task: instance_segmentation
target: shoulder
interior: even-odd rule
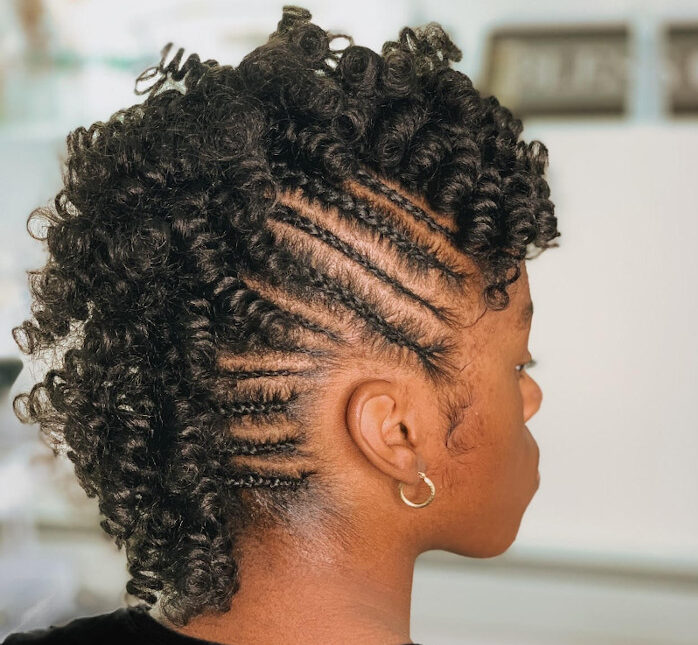
[[[7,636],[1,645],[85,645],[97,643],[104,645],[121,642],[124,636],[132,636],[131,625],[128,608],[120,608],[112,612],[91,616],[75,618],[64,624],[58,625],[51,625],[47,627],[23,632],[14,632]]]

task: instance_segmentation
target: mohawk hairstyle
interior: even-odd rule
[[[12,330],[15,341],[27,355],[61,348],[61,358],[29,392],[15,396],[14,411],[23,423],[38,423],[55,453],[65,450],[88,497],[98,497],[102,528],[126,551],[130,577],[125,590],[151,605],[159,599],[166,619],[179,626],[205,611],[227,611],[239,584],[235,547],[265,509],[280,524],[302,508],[338,514],[322,455],[312,449],[313,405],[332,371],[358,354],[419,371],[434,385],[447,385],[454,372],[451,358],[458,305],[477,272],[488,307],[504,308],[529,246],[547,248],[558,233],[544,173],[548,153],[543,143],[518,141],[523,124],[493,96],[482,97],[466,75],[449,67],[462,55],[438,23],[403,30],[378,53],[316,26],[306,9],[287,5],[275,31],[235,67],[191,55],[182,63],[183,48],[167,63],[172,44],[165,45],[160,63],[139,75],[135,91],[146,100],[69,134],[63,184],[52,205],[31,212],[49,221],[45,238],[50,256],[42,270],[29,272],[33,317]],[[350,41],[343,50],[329,48],[337,37]]]

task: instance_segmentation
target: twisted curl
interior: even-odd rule
[[[287,6],[269,41],[246,55],[237,68],[178,51],[168,63],[171,43],[164,47],[160,63],[137,77],[135,93],[148,95],[144,102],[116,112],[110,119],[69,133],[63,184],[51,207],[36,209],[29,217],[48,221],[45,237],[50,257],[42,270],[31,272],[32,317],[13,330],[15,341],[27,355],[62,348],[61,360],[30,391],[15,397],[15,412],[23,422],[37,423],[56,451],[65,450],[88,497],[98,497],[102,528],[126,549],[130,577],[126,591],[152,604],[160,593],[164,614],[179,626],[205,611],[225,611],[239,585],[234,546],[252,520],[243,489],[270,489],[282,510],[316,499],[301,497],[313,468],[295,477],[230,468],[231,455],[290,454],[303,439],[284,436],[276,443],[233,440],[225,430],[232,416],[292,411],[302,420],[305,409],[291,398],[230,399],[238,383],[219,369],[216,360],[224,346],[232,354],[264,346],[288,351],[293,329],[337,339],[331,330],[282,311],[241,281],[241,270],[252,272],[266,258],[269,277],[290,267],[262,228],[285,185],[302,186],[335,203],[345,202],[335,186],[353,177],[409,211],[415,207],[367,173],[367,169],[421,196],[431,208],[451,217],[456,226],[453,239],[464,254],[473,258],[487,277],[485,295],[492,308],[508,305],[507,286],[517,279],[529,245],[545,248],[559,235],[546,181],[547,150],[542,143],[518,141],[523,124],[493,97],[482,97],[468,77],[449,66],[462,55],[438,23],[401,31],[398,40],[385,43],[380,54],[313,25],[308,10]],[[244,378],[294,377],[294,371],[251,367]],[[350,42],[343,50],[329,47],[339,37]]]

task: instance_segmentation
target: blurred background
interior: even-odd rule
[[[570,645],[593,644],[672,645],[698,643],[698,290],[698,5],[694,0],[554,1],[480,0],[432,3],[418,0],[354,0],[350,3],[304,2],[317,25],[354,35],[355,42],[380,51],[383,41],[396,39],[401,28],[439,21],[465,54],[454,67],[468,75],[483,93],[492,93],[524,120],[523,139],[544,141],[550,156],[548,179],[562,234],[559,246],[528,262],[535,312],[530,347],[537,364],[533,374],[544,391],[543,406],[528,425],[540,445],[541,486],[525,514],[516,543],[500,557],[477,561],[434,550],[418,558],[413,591],[412,638],[429,645]],[[110,611],[125,604],[126,560],[101,531],[96,500],[89,500],[74,480],[71,464],[39,441],[38,428],[19,424],[11,410],[11,399],[41,375],[39,366],[26,364],[9,331],[30,314],[26,271],[43,266],[45,249],[26,234],[25,221],[32,208],[50,203],[58,189],[66,134],[76,127],[107,119],[116,110],[142,101],[132,92],[137,74],[157,62],[166,41],[222,63],[237,64],[245,53],[266,41],[281,16],[282,2],[192,1],[0,0],[0,567],[0,635],[64,622],[76,616]]]

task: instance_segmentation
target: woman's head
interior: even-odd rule
[[[35,211],[47,218],[48,264],[33,276],[34,318],[15,329],[15,339],[27,354],[60,348],[60,360],[30,392],[16,397],[16,410],[21,419],[36,422],[55,448],[65,450],[87,495],[98,498],[104,530],[126,549],[131,578],[126,590],[151,604],[159,593],[163,613],[176,625],[206,611],[225,611],[238,589],[241,545],[275,529],[310,541],[330,528],[338,545],[347,545],[369,525],[387,533],[399,530],[411,552],[439,548],[481,557],[502,552],[511,542],[536,484],[537,448],[524,424],[540,404],[540,389],[516,367],[528,361],[528,323],[520,321],[530,301],[525,262],[528,247],[546,248],[559,235],[544,173],[548,154],[542,143],[517,141],[523,125],[493,97],[482,97],[466,76],[449,67],[461,53],[438,25],[402,30],[398,41],[385,43],[381,55],[361,46],[331,49],[335,36],[312,24],[307,10],[286,6],[276,32],[235,67],[178,55],[139,76],[139,82],[157,77],[145,101],[68,135],[67,169],[53,208]],[[410,499],[420,501],[428,490],[415,474],[424,471],[437,486],[435,501],[423,510],[406,506],[396,491],[401,480]]]

